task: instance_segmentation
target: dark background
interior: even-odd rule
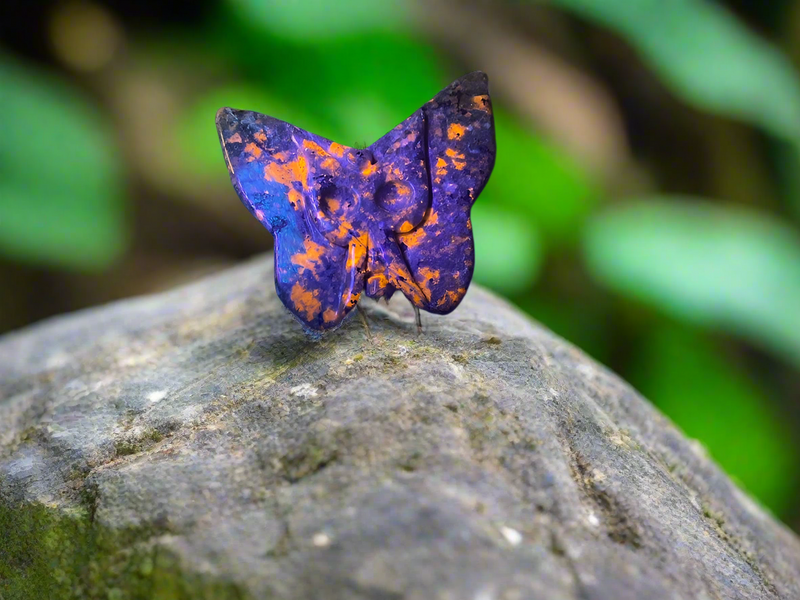
[[[40,2],[5,0],[0,5],[0,333],[46,317],[127,296],[168,288],[271,248],[271,238],[239,203],[230,185],[214,130],[214,113],[223,104],[267,113],[348,145],[369,145],[454,79],[476,68],[489,73],[495,106],[499,158],[493,176],[473,212],[477,251],[476,278],[628,379],[701,444],[744,487],[793,528],[800,529],[800,378],[800,1],[643,0],[461,1],[449,0],[208,0]]]

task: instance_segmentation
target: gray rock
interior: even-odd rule
[[[417,337],[410,307],[400,298],[389,306],[367,304],[372,340],[357,317],[321,342],[308,341],[272,291],[271,256],[162,295],[129,300],[52,320],[0,338],[0,595],[6,600],[26,598],[190,598],[482,600],[637,599],[800,599],[800,541],[732,484],[703,451],[620,379],[490,294],[475,287],[455,314],[440,318],[424,315],[424,335]]]

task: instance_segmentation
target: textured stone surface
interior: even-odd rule
[[[576,350],[487,293],[473,288],[458,311],[447,317],[426,317],[424,335],[416,337],[410,306],[400,297],[388,308],[370,303],[371,342],[356,317],[321,342],[309,342],[273,293],[271,257],[263,257],[241,267],[162,295],[130,300],[43,323],[0,340],[0,597],[15,598],[206,598],[483,600],[574,599],[800,599],[800,541],[739,491],[702,452],[626,384]]]

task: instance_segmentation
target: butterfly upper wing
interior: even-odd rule
[[[314,223],[315,206],[315,188],[311,172],[335,167],[337,159],[347,149],[280,120],[257,113],[223,108],[217,114],[217,126],[226,162],[236,191],[245,206],[272,234],[275,240],[275,278],[277,293],[284,304],[306,328],[321,331],[337,327],[357,302],[364,283],[359,271],[364,261],[364,250],[356,243],[334,244],[325,237]],[[326,149],[333,148],[333,157]]]
[[[474,247],[470,217],[471,206],[486,184],[494,165],[496,147],[491,102],[488,91],[488,78],[482,72],[474,72],[456,81],[423,106],[427,144],[428,169],[430,174],[430,208],[423,223],[412,231],[398,236],[399,243],[413,277],[425,294],[425,302],[418,302],[409,297],[414,304],[430,312],[445,314],[453,311],[463,298],[471,280],[474,266]]]

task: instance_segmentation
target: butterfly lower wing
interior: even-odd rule
[[[399,235],[398,240],[413,277],[424,292],[425,302],[418,302],[409,298],[418,307],[433,313],[446,314],[454,310],[463,298],[471,281],[474,265],[474,246],[470,216],[471,206],[486,184],[493,168],[496,152],[494,125],[486,75],[476,71],[456,81],[423,106],[427,142],[431,200],[429,212],[422,224],[409,233]]]
[[[309,173],[316,157],[307,150],[306,141],[331,143],[290,124],[258,113],[224,108],[217,113],[217,128],[233,184],[244,205],[273,235],[275,240],[275,278],[277,293],[283,303],[306,328],[316,331],[335,329],[358,301],[363,285],[363,277],[359,276],[359,269],[365,260],[366,249],[355,241],[345,246],[331,244],[320,232],[309,217],[310,187]]]

